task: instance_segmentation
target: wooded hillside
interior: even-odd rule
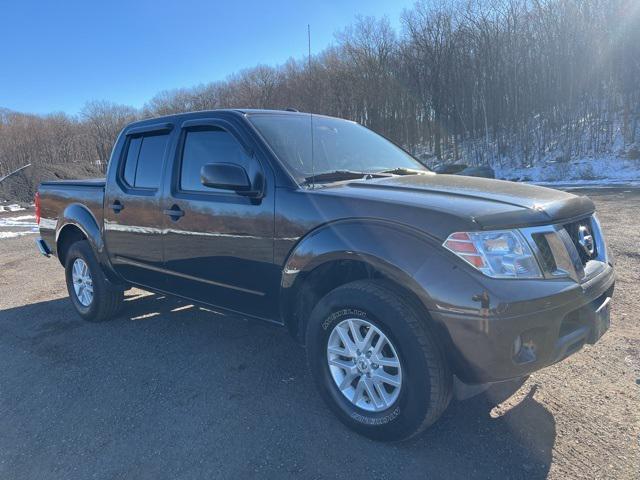
[[[640,2],[636,0],[470,0],[458,1],[424,0],[403,13],[401,31],[395,31],[386,18],[358,18],[353,25],[336,34],[335,44],[311,59],[293,59],[280,66],[261,65],[233,74],[225,81],[158,93],[141,109],[104,102],[90,102],[77,117],[58,113],[41,117],[0,109],[0,176],[27,163],[107,162],[114,139],[122,126],[133,119],[185,111],[232,107],[291,108],[353,119],[393,139],[429,162],[445,161],[526,167],[552,155],[561,161],[579,156],[612,152],[616,138],[623,154],[635,155],[634,144],[640,140]],[[296,41],[305,41],[303,28],[297,26]]]

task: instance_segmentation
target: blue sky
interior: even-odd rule
[[[26,112],[45,113],[60,111],[76,114],[88,100],[107,100],[139,107],[161,90],[191,86],[225,78],[235,71],[261,63],[275,65],[307,54],[306,28],[311,23],[313,52],[319,52],[334,41],[334,33],[352,23],[357,15],[387,16],[395,27],[399,27],[402,10],[412,6],[414,0],[248,1],[187,0],[183,1],[102,1],[78,0],[44,1],[20,0],[2,3],[0,18],[0,107]]]

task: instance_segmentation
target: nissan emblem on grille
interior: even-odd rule
[[[578,233],[578,241],[581,246],[588,257],[593,257],[595,250],[595,246],[592,234],[588,226],[584,225],[580,225]]]

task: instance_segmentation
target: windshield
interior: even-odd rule
[[[403,169],[428,171],[426,167],[401,149],[381,136],[354,122],[321,116],[313,116],[313,166],[312,162],[311,133],[311,116],[307,114],[295,115],[271,114],[256,114],[248,116],[250,120],[280,159],[299,182],[324,173],[339,171],[373,173]]]

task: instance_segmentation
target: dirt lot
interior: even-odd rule
[[[640,297],[640,191],[619,189],[588,192],[597,204],[619,270],[610,330],[596,346],[588,346],[567,360],[531,376],[524,384],[491,389],[486,395],[452,405],[441,420],[425,434],[407,443],[390,445],[371,442],[345,429],[320,401],[305,368],[304,353],[283,330],[187,305],[182,302],[137,291],[128,292],[127,307],[117,320],[95,325],[79,321],[66,298],[62,270],[56,260],[37,256],[31,234],[0,238],[0,478],[257,478],[291,476],[310,478],[640,478],[640,328],[637,311]],[[26,232],[30,226],[0,226],[0,232]]]

